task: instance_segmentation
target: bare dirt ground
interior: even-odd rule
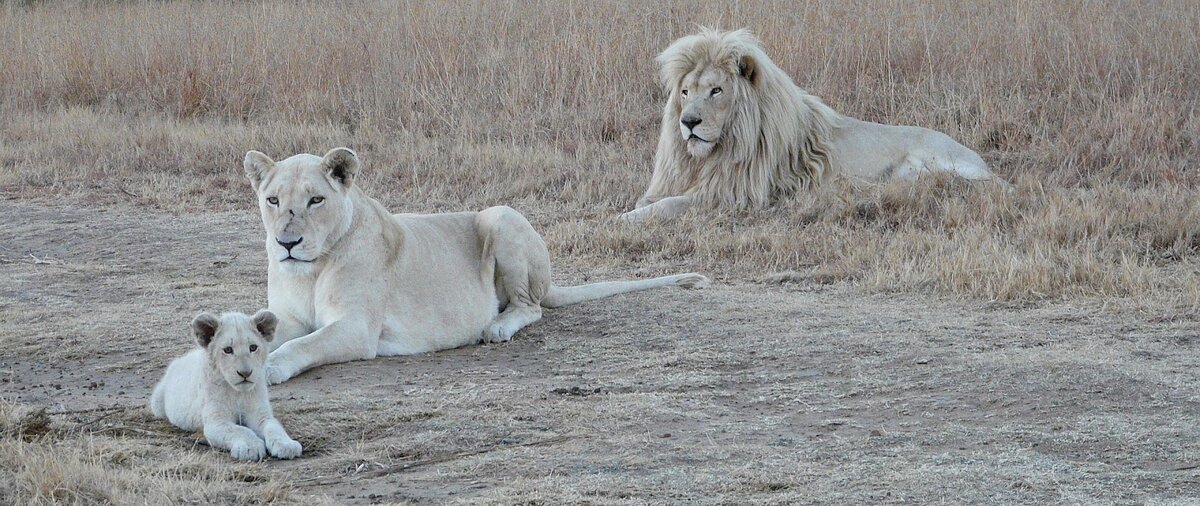
[[[186,324],[198,309],[253,311],[265,304],[265,268],[256,212],[250,211],[165,215],[129,207],[86,208],[49,201],[0,201],[0,397],[20,407],[47,407],[52,421],[43,435],[8,444],[7,451],[49,455],[105,477],[90,497],[77,483],[67,501],[117,497],[142,502],[332,501],[342,503],[415,502],[564,503],[752,503],[1051,502],[1184,503],[1200,494],[1200,314],[1150,314],[1083,302],[1000,305],[915,295],[864,295],[852,286],[718,282],[703,291],[664,290],[628,295],[552,311],[509,343],[318,368],[271,390],[277,415],[306,449],[300,460],[240,464],[148,414],[141,406],[168,360],[191,346]],[[595,272],[562,258],[556,260],[558,283],[640,275],[636,267]],[[49,479],[31,469],[13,469],[4,487],[31,498]],[[58,413],[116,406],[133,408]]]

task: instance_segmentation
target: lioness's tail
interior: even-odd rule
[[[540,302],[541,306],[548,308],[555,308],[624,293],[669,286],[680,286],[686,288],[695,288],[702,287],[709,282],[708,278],[698,273],[687,273],[642,280],[601,282],[583,285],[563,287],[551,286],[547,294]]]

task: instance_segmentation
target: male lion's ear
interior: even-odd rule
[[[326,168],[328,177],[346,187],[351,186],[359,170],[360,164],[356,153],[348,148],[340,147],[331,150],[327,152],[323,159],[323,164]]]
[[[742,55],[738,61],[738,71],[739,75],[754,84],[757,77],[757,63],[752,55]]]
[[[276,315],[269,310],[263,309],[254,314],[252,320],[256,328],[264,340],[269,342],[273,340],[278,321]]]
[[[201,347],[206,348],[211,342],[219,326],[219,321],[215,315],[205,312],[196,316],[191,322],[191,326],[197,342]]]
[[[257,151],[251,150],[246,153],[243,163],[246,175],[250,180],[256,192],[266,175],[274,166],[274,161],[266,155]]]

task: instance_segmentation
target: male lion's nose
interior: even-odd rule
[[[286,241],[282,239],[277,239],[277,243],[284,248],[290,252],[291,249],[302,242],[302,236],[293,241]]]
[[[699,125],[702,121],[698,116],[692,115],[686,115],[681,118],[682,124],[689,129],[693,129],[695,126]]]
[[[239,370],[238,372],[237,370],[237,374],[243,378],[241,379],[247,379],[252,375],[252,371],[243,371]]]

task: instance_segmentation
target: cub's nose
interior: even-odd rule
[[[252,371],[244,371],[239,370],[237,373],[243,380],[247,380],[252,375]]]
[[[302,242],[302,237],[298,237],[293,241],[287,241],[283,239],[277,239],[277,243],[284,248],[290,252],[291,249]]]
[[[699,125],[702,121],[698,116],[692,115],[685,115],[680,120],[683,125],[689,129],[695,128],[695,126]]]

